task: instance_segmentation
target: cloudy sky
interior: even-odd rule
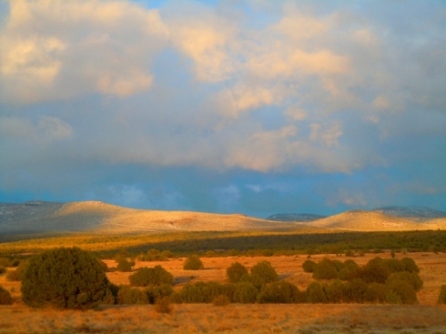
[[[351,209],[370,209],[390,205],[420,205],[446,211],[446,3],[440,0],[414,1],[264,1],[260,0],[194,1],[30,1],[13,0],[0,2],[0,202],[18,202],[37,199],[55,201],[99,200],[137,208],[218,212],[239,212],[260,217],[286,212],[331,214]]]

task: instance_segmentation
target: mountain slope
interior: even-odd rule
[[[302,213],[285,213],[283,214],[274,214],[266,218],[266,220],[278,221],[285,222],[308,222],[313,221],[327,217],[321,215]]]

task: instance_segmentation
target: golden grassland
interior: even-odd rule
[[[423,253],[396,254],[397,259],[408,256],[414,259],[420,268],[420,276],[425,283],[418,295],[419,305],[329,304],[254,304],[250,305],[232,304],[225,306],[215,306],[211,304],[183,304],[175,305],[171,314],[158,314],[153,305],[130,306],[104,306],[95,310],[82,311],[43,309],[32,309],[24,305],[20,300],[20,282],[7,282],[4,275],[0,277],[0,285],[12,292],[15,302],[12,306],[0,306],[0,333],[331,333],[335,332],[346,333],[434,333],[438,334],[446,332],[446,306],[440,306],[436,304],[441,284],[446,284],[446,253],[437,254],[427,252]],[[304,273],[301,265],[308,257],[303,255],[255,257],[242,256],[234,257],[216,257],[202,258],[204,270],[192,271],[183,269],[184,258],[150,262],[137,261],[134,269],[145,266],[152,267],[159,264],[175,276],[175,289],[179,289],[188,282],[215,280],[223,283],[226,279],[226,269],[234,262],[240,262],[248,268],[263,260],[271,262],[281,278],[292,282],[302,290],[312,281],[311,274]],[[112,270],[116,265],[115,260],[105,260],[111,270],[107,275],[114,284],[128,284],[128,276],[132,273],[123,273]],[[380,254],[368,254],[353,259],[361,266],[375,256],[390,257],[389,252]],[[313,255],[312,259],[317,261],[326,255]],[[347,258],[328,254],[328,257],[343,260]]]

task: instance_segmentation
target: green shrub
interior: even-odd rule
[[[10,292],[5,289],[1,286],[0,287],[0,305],[9,305],[13,304],[13,300],[11,295]]]
[[[264,279],[258,275],[256,274],[245,274],[247,275],[243,275],[240,279],[240,282],[248,282],[254,285],[256,289],[260,291],[260,290],[266,283]]]
[[[391,273],[400,272],[405,270],[405,266],[404,265],[400,260],[392,258],[393,259],[388,259],[384,260],[383,264],[388,268]]]
[[[59,248],[46,251],[31,258],[23,275],[22,284],[21,288],[23,301],[30,306],[36,307],[48,305],[60,308],[79,308],[81,309],[93,307],[99,303],[103,297],[109,285],[109,282],[101,266],[95,257],[89,253],[78,248],[74,247],[72,248]]]
[[[135,286],[143,287],[150,284],[155,285],[168,284],[172,284],[173,280],[173,275],[167,271],[159,265],[158,265],[153,268],[143,267],[138,269],[136,272],[129,276],[130,285]]]
[[[19,266],[14,270],[11,270],[7,272],[6,276],[6,280],[11,281],[21,281],[24,273],[28,264],[28,261],[21,261]]]
[[[234,289],[233,298],[233,302],[238,303],[255,303],[257,299],[257,296],[259,292],[258,290],[252,283],[248,282],[240,282],[235,284]]]
[[[131,272],[132,268],[132,263],[127,260],[127,259],[122,257],[117,260],[118,265],[117,266],[117,270],[121,272]]]
[[[440,289],[440,293],[438,299],[438,303],[441,304],[446,304],[446,285],[441,285]]]
[[[417,273],[413,273],[405,271],[403,272],[398,272],[391,275],[387,278],[386,283],[387,285],[394,281],[394,280],[403,281],[409,284],[416,292],[420,291],[423,285],[423,282]]]
[[[297,287],[293,284],[286,281],[279,281],[275,282],[269,283],[263,287],[258,296],[256,300],[260,303],[294,303],[300,301],[300,292]]]
[[[145,292],[147,296],[149,304],[154,304],[158,299],[171,296],[174,291],[173,290],[172,286],[168,284],[164,284],[160,285],[150,285],[146,286]]]
[[[411,258],[406,257],[402,259],[401,260],[400,262],[402,263],[404,270],[405,271],[415,273],[419,273],[419,268],[416,264],[414,260]]]
[[[317,263],[311,260],[307,259],[307,260],[303,262],[302,267],[304,271],[304,272],[309,273],[313,273],[314,269],[314,267],[316,264]]]
[[[386,296],[386,300],[388,303],[407,304],[414,304],[418,302],[416,292],[410,284],[405,281],[397,280],[393,280],[387,284],[386,283],[387,291]]]
[[[360,278],[367,283],[384,283],[390,275],[391,273],[390,269],[385,265],[385,261],[378,257],[376,257],[368,262],[364,267],[360,270],[359,275]]]
[[[13,259],[11,262],[10,266],[13,267],[18,267],[20,265],[21,261],[18,259]]]
[[[120,287],[118,292],[117,299],[117,303],[120,304],[148,304],[149,300],[147,294],[143,291],[137,288],[132,288],[129,286],[125,285]]]
[[[216,282],[197,282],[193,284],[187,284],[182,288],[181,293],[181,298],[183,302],[188,303],[211,303],[216,296],[221,295],[226,295],[229,299],[233,299],[234,286],[230,284],[223,284]]]
[[[366,298],[366,294],[368,289],[368,285],[363,280],[359,279],[353,279],[345,284],[344,291],[344,301],[349,302],[359,303],[363,303],[364,302]]]
[[[318,263],[314,266],[313,275],[312,277],[315,279],[333,279],[337,278],[338,274],[338,271],[335,264],[331,260],[327,259],[324,259]]]
[[[339,303],[343,302],[344,298],[344,290],[345,288],[343,283],[339,280],[334,280],[332,283],[323,287],[327,300],[330,303]]]
[[[313,281],[313,282],[309,284],[306,290],[306,298],[307,302],[312,303],[327,303],[328,301],[322,286],[319,282],[315,281]]]
[[[278,275],[276,271],[272,266],[270,262],[266,261],[262,261],[254,265],[251,269],[251,275],[258,275],[265,283],[269,283],[274,282],[278,280]]]
[[[368,287],[367,291],[365,294],[365,301],[372,303],[382,303],[386,301],[386,297],[387,289],[385,284],[377,283],[371,283]]]
[[[188,257],[184,263],[183,268],[185,270],[199,270],[204,269],[203,263],[202,262],[199,257],[195,255],[192,255]]]
[[[226,273],[228,278],[230,282],[235,283],[239,282],[240,280],[243,276],[248,274],[248,271],[245,266],[244,266],[238,262],[236,262],[231,264],[231,266],[227,269]]]

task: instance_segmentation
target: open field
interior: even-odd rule
[[[221,307],[210,304],[185,304],[175,305],[172,314],[158,314],[153,305],[129,306],[104,306],[97,310],[81,311],[63,311],[48,309],[31,309],[20,302],[20,282],[7,282],[4,275],[0,277],[0,285],[11,291],[16,301],[13,306],[0,306],[0,333],[193,333],[331,333],[335,332],[348,333],[442,333],[446,332],[446,306],[436,306],[440,285],[445,283],[446,253],[437,254],[425,252],[424,253],[396,254],[397,259],[407,255],[414,259],[420,268],[420,276],[424,282],[422,290],[418,293],[419,305],[413,305],[321,304],[254,304],[250,305],[232,304]],[[205,281],[225,281],[226,269],[234,262],[240,262],[249,268],[260,261],[265,260],[269,261],[277,271],[280,277],[293,283],[303,290],[312,281],[311,274],[304,273],[301,265],[308,257],[304,255],[287,256],[251,257],[247,256],[202,258],[205,269],[196,271],[183,270],[183,258],[171,259],[167,261],[137,261],[135,268],[146,266],[152,267],[159,264],[172,273],[175,278],[175,289],[180,289],[186,282]],[[112,272],[106,273],[114,284],[128,284],[128,276],[132,273],[123,273],[112,270],[116,265],[115,260],[105,260]],[[376,256],[390,258],[389,252],[379,254],[369,254],[353,258],[360,266]],[[328,257],[346,260],[345,256],[328,255]],[[314,255],[310,258],[317,261],[325,255]]]

